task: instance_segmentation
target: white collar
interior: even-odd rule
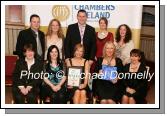
[[[82,27],[86,27],[86,24],[82,25],[79,23],[78,24],[79,28],[81,26]]]
[[[33,60],[31,64],[34,64],[35,63],[35,59],[33,57]],[[29,62],[27,58],[25,56],[25,61],[28,62]]]

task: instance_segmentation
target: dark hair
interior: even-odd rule
[[[30,50],[35,52],[35,49],[33,45],[31,44],[25,44],[23,48],[23,50],[24,54],[27,50]]]
[[[32,14],[30,17],[30,23],[33,17],[36,17],[40,19],[39,15],[35,14]]]
[[[85,10],[81,9],[80,9],[77,14],[77,17],[80,12],[81,12],[86,14],[87,17],[87,13]]]
[[[100,21],[103,20],[104,20],[104,21],[107,27],[108,25],[108,21],[106,17],[102,17],[99,19],[99,23],[100,25]]]
[[[36,57],[36,52],[34,51],[36,51],[34,46],[31,44],[25,44],[23,48],[23,53],[24,53],[28,50],[35,52],[34,53],[34,57]]]
[[[127,27],[126,28],[126,33],[124,41],[125,43],[129,42],[129,39],[130,41],[132,37],[132,33],[131,30],[128,25],[124,24],[123,24],[119,26],[116,32],[116,38],[115,38],[117,43],[118,42],[119,42],[121,38],[120,35],[120,28],[123,26]]]
[[[139,56],[140,58],[139,62],[140,60],[140,62],[145,64],[145,57],[144,52],[143,52],[138,49],[132,49],[130,53],[130,56],[135,55]]]
[[[47,57],[48,63],[51,63],[51,58],[50,53],[55,47],[57,51],[58,52],[57,63],[58,64],[60,65],[61,63],[59,50],[57,46],[56,45],[52,45],[48,48]]]

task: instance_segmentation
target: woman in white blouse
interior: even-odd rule
[[[46,35],[46,49],[45,56],[45,60],[47,59],[46,56],[48,49],[51,45],[56,45],[58,47],[60,54],[60,58],[63,59],[63,41],[64,37],[60,21],[56,19],[52,19],[49,24],[48,29]]]
[[[131,50],[134,49],[134,43],[132,39],[132,34],[131,30],[128,25],[124,24],[123,24],[119,26],[116,32],[115,43],[114,41],[116,48],[116,56],[120,58],[122,60],[123,64],[124,65],[128,63],[130,63],[130,55],[129,55]]]

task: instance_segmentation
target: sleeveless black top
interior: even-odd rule
[[[85,66],[87,60],[85,58],[84,65],[84,66],[76,66],[74,67],[78,67],[82,68],[82,72],[80,73],[85,73]],[[82,75],[81,82],[82,85],[84,82],[84,77],[83,76],[85,75]],[[70,57],[69,62],[70,60],[70,65],[73,66],[74,66],[72,62],[72,59]]]

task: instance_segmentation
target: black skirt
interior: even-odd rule
[[[98,97],[100,100],[105,99],[111,99],[115,101],[117,103],[119,101],[120,101],[122,95],[121,94],[121,84],[119,80],[117,83],[113,84],[111,81],[98,79],[97,81],[96,79],[96,93]]]

